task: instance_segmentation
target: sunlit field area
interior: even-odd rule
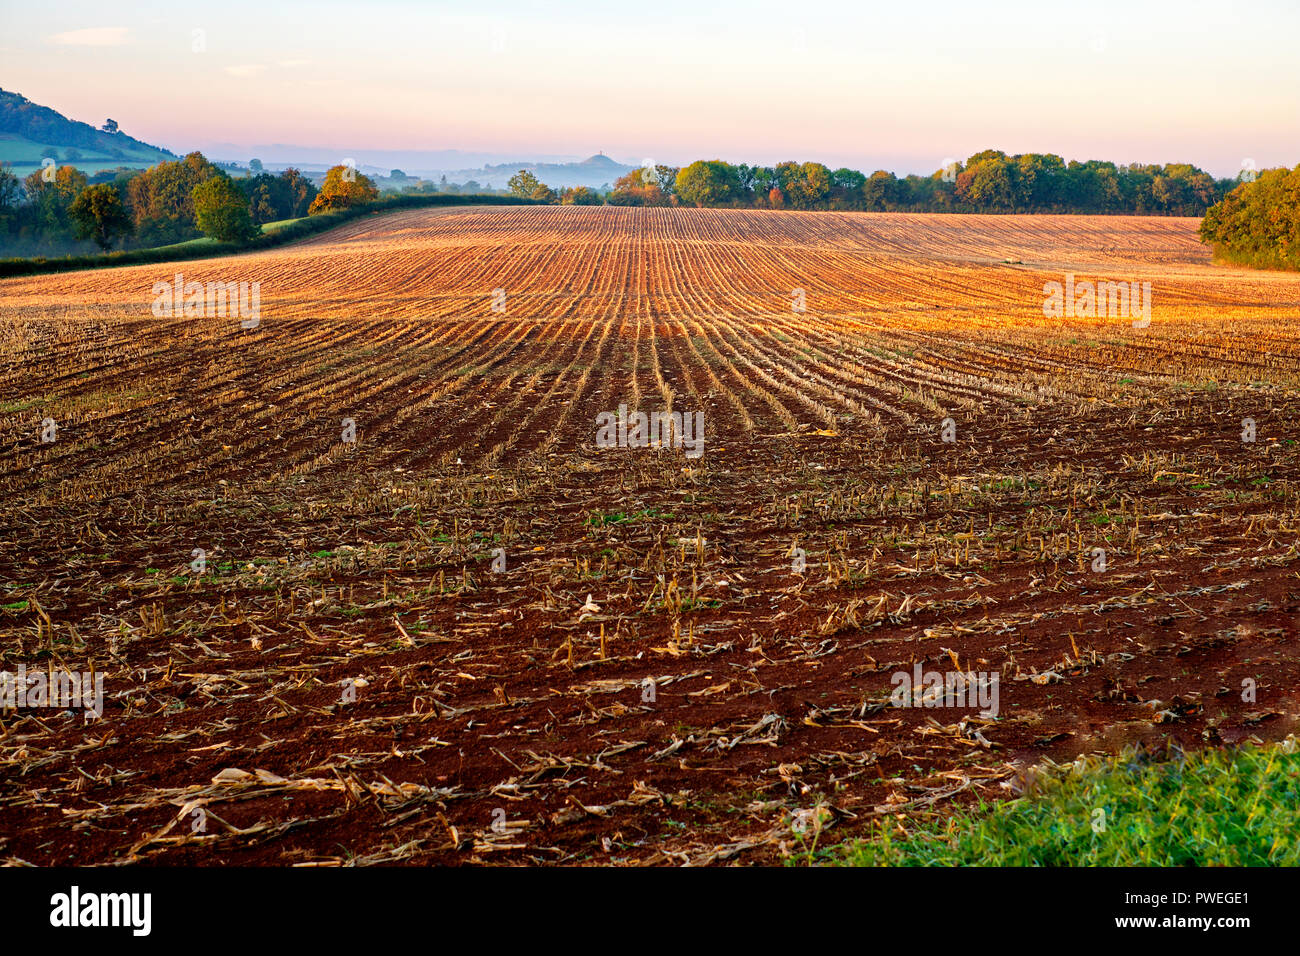
[[[358,220],[294,246],[222,258],[0,280],[0,669],[42,671],[51,694],[63,675],[93,675],[97,708],[6,708],[0,716],[0,859],[13,863],[782,863],[888,832],[893,839],[1024,792],[1030,767],[1091,754],[1143,754],[1281,740],[1294,731],[1300,514],[1300,274],[1215,266],[1191,218],[953,215],[581,206],[417,209]],[[1090,833],[1091,811],[1053,824]]]

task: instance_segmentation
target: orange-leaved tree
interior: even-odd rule
[[[324,183],[308,209],[308,215],[339,210],[366,203],[372,202],[378,198],[378,190],[372,180],[349,165],[336,165],[328,170]]]

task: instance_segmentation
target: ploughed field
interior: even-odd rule
[[[310,242],[247,256],[0,281],[0,669],[102,674],[103,716],[35,706],[0,711],[0,861],[42,864],[763,863],[1021,789],[1029,766],[1132,745],[1194,747],[1282,737],[1294,730],[1298,658],[1300,276],[1217,268],[1195,238],[1195,219],[938,216],[563,207],[417,210],[357,221]],[[703,413],[703,455],[676,447],[598,447],[597,418],[620,409]],[[153,315],[154,283],[183,281],[260,282],[260,319]],[[1151,282],[1152,317],[1044,317],[1045,282]],[[898,673],[996,675],[996,717],[975,706],[890,706]]]

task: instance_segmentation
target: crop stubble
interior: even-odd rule
[[[306,243],[252,256],[0,281],[0,605],[3,664],[103,671],[108,702],[101,721],[34,709],[0,715],[0,858],[34,863],[763,862],[894,819],[899,826],[978,796],[1009,797],[1034,762],[1172,739],[1185,746],[1277,738],[1293,730],[1297,677],[1296,430],[1300,277],[1214,267],[1195,239],[1195,220],[1116,217],[1001,217],[535,207],[407,212],[356,222]],[[892,674],[914,665],[1000,673],[1000,711],[883,708]],[[595,448],[595,415],[618,407],[705,412],[706,453]],[[1153,283],[1154,320],[1042,318],[1043,283],[1066,274]],[[179,271],[188,279],[261,282],[261,325],[244,331],[236,318],[154,318],[151,287]],[[207,551],[208,573],[189,571],[192,549]],[[57,442],[39,441],[43,418],[58,422]],[[358,442],[340,441],[344,417],[356,419]],[[806,551],[807,572],[792,573],[792,547]],[[792,289],[806,290],[807,313],[791,311]],[[342,681],[357,679],[355,703],[340,701]],[[506,572],[490,570],[494,547],[505,548]],[[1244,417],[1256,421],[1257,442],[1241,441]],[[506,312],[492,312],[492,289],[506,290]],[[1257,700],[1242,700],[1242,679],[1258,681]],[[939,438],[951,415],[958,441]]]

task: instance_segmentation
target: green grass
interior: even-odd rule
[[[602,514],[593,514],[588,517],[586,525],[598,527],[619,524],[644,518],[652,519],[657,518],[665,520],[673,520],[675,516],[663,514],[656,509],[648,509],[629,514],[617,512]],[[672,541],[669,545],[675,545],[676,541]]]
[[[209,246],[218,246],[222,245],[218,240],[208,237],[201,237],[193,239],[151,248],[159,250],[176,250],[198,248]],[[287,226],[304,221],[307,217],[289,219],[269,222],[262,224],[263,233],[274,233]]]
[[[19,400],[0,403],[0,414],[12,414],[24,411],[42,404],[40,399],[32,399],[30,400]]]
[[[1155,764],[1132,752],[1113,758],[1085,758],[1065,768],[1040,775],[1023,798],[962,812],[902,834],[893,822],[881,823],[875,838],[816,852],[823,861],[853,866],[1300,866],[1300,841],[1294,818],[1300,799],[1300,757],[1293,737],[1281,744],[1228,750],[1207,749],[1190,755],[1177,752]]]
[[[141,168],[153,165],[169,158],[161,152],[136,148],[122,150],[123,155],[119,158],[91,147],[75,147],[81,154],[81,158],[74,160],[66,160],[67,146],[57,146],[28,139],[16,133],[0,133],[0,163],[9,163],[13,168],[13,172],[21,177],[41,168],[43,149],[52,148],[57,151],[56,162],[60,165],[72,166],[89,176],[104,170],[125,167]]]

